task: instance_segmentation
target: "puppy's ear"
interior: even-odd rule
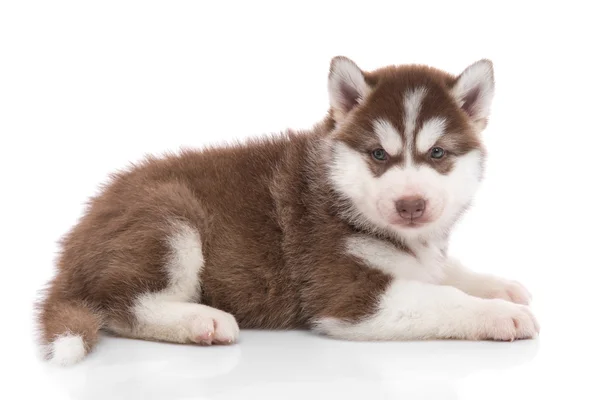
[[[331,59],[328,86],[330,105],[334,113],[334,119],[339,122],[357,105],[368,95],[370,88],[366,82],[362,70],[351,60],[342,56],[338,56]]]
[[[452,92],[459,105],[473,121],[478,126],[482,128],[486,126],[494,94],[494,76],[493,65],[491,61],[486,59],[482,59],[466,68],[457,78],[452,88]]]

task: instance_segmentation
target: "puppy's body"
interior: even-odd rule
[[[489,62],[476,63],[457,78],[437,70],[417,66],[390,67],[366,74],[344,57],[332,61],[329,89],[332,108],[325,119],[308,132],[291,132],[241,144],[148,159],[124,172],[117,173],[90,204],[83,218],[63,240],[57,274],[40,305],[40,327],[51,359],[64,365],[81,359],[94,343],[101,328],[128,337],[187,343],[231,343],[237,339],[238,327],[274,329],[310,328],[339,338],[366,340],[449,338],[509,340],[534,336],[538,327],[527,307],[513,303],[527,303],[528,293],[517,283],[471,273],[445,256],[449,230],[469,204],[482,175],[484,152],[479,135],[486,123],[494,83]]]

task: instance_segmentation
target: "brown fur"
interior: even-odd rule
[[[438,142],[449,157],[438,160],[433,159],[426,154],[419,154],[415,146],[413,146],[412,159],[419,163],[427,163],[441,173],[446,174],[452,170],[454,158],[462,155],[475,148],[481,148],[482,146],[468,119],[468,115],[457,107],[451,97],[449,90],[455,82],[456,78],[442,71],[430,67],[409,65],[411,66],[389,67],[370,73],[365,73],[365,79],[373,88],[364,107],[357,107],[351,124],[337,133],[337,138],[345,142],[353,148],[364,154],[366,159],[370,160],[372,170],[375,176],[379,176],[392,166],[398,164],[402,165],[404,161],[403,156],[391,156],[385,163],[371,159],[371,152],[378,147],[378,140],[372,133],[372,121],[377,118],[384,118],[394,126],[404,139],[403,100],[402,94],[411,88],[422,87],[427,88],[427,94],[423,101],[415,129],[420,129],[425,121],[433,117],[442,117],[448,122],[447,129],[448,133]]]
[[[163,289],[167,286],[167,272],[163,268],[169,252],[165,242],[172,221],[180,220],[196,228],[201,234],[205,264],[201,277],[202,296],[195,301],[232,313],[242,328],[290,329],[308,327],[313,319],[330,316],[355,321],[373,312],[379,296],[392,279],[382,272],[367,267],[344,252],[342,238],[361,229],[341,217],[349,204],[334,192],[325,175],[329,155],[321,142],[334,131],[335,122],[330,114],[311,131],[284,134],[241,144],[201,150],[188,150],[162,157],[151,157],[128,169],[114,174],[98,196],[91,199],[83,217],[62,240],[57,276],[51,283],[40,308],[40,326],[45,344],[67,332],[82,334],[88,347],[94,343],[99,327],[131,325],[136,322],[129,308],[138,295]],[[446,139],[449,151],[459,156],[479,143],[467,125],[467,116],[450,100],[449,89],[456,78],[437,70],[419,66],[386,68],[366,74],[366,80],[374,88],[369,100],[352,110],[352,123],[346,128],[335,131],[335,137],[368,154],[375,142],[367,125],[375,117],[384,116],[402,132],[402,94],[408,86],[427,86],[429,95],[424,99],[422,119],[434,114],[446,117],[455,135]],[[378,236],[409,252],[404,245],[384,232],[378,232]],[[435,167],[443,173],[451,169],[449,158]]]

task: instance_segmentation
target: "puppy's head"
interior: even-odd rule
[[[392,66],[369,72],[362,71],[354,62],[344,57],[337,57],[332,60],[328,84],[332,117],[335,122],[335,128],[328,139],[330,162],[329,177],[336,191],[352,204],[350,215],[356,222],[373,225],[406,237],[426,237],[449,228],[469,204],[481,179],[485,152],[479,135],[486,125],[494,90],[493,66],[490,61],[484,60],[474,63],[457,76],[425,66]]]

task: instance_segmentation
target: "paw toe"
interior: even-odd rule
[[[191,339],[194,343],[203,344],[211,344],[214,339],[215,335],[215,328],[213,320],[211,318],[201,317],[197,317],[192,324],[191,335]]]

